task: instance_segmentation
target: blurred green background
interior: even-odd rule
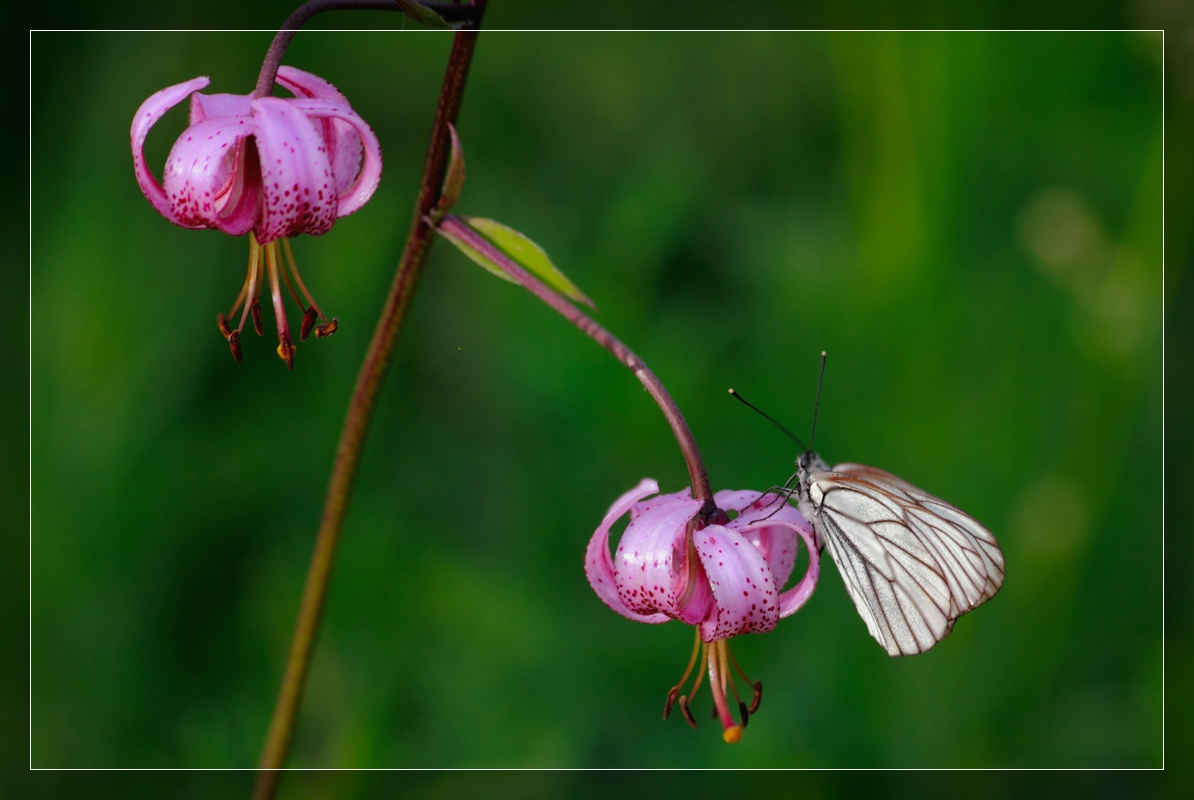
[[[736,639],[735,655],[767,691],[741,745],[725,746],[711,720],[696,731],[659,713],[690,652],[689,627],[637,625],[608,611],[585,584],[584,545],[612,500],[647,475],[672,492],[687,484],[686,470],[660,414],[632,375],[522,290],[492,278],[443,243],[436,245],[396,353],[352,500],[291,764],[324,767],[1156,767],[1162,764],[1162,55],[1160,35],[1139,33],[538,33],[483,33],[459,124],[470,175],[459,211],[498,219],[532,236],[599,306],[598,318],[655,368],[690,420],[716,488],[765,488],[789,477],[795,446],[725,395],[731,385],[800,433],[810,425],[820,350],[830,353],[816,444],[828,461],[858,460],[891,470],[968,510],[997,534],[1008,560],[1005,589],[926,656],[891,660],[868,635],[831,566],[809,605],[768,635]],[[274,356],[272,339],[249,338],[236,365],[214,324],[243,281],[246,241],[170,226],[139,193],[126,139],[133,111],[154,90],[204,74],[215,91],[250,91],[269,33],[36,33],[32,35],[32,421],[31,762],[34,767],[243,767],[255,764],[282,670],[342,416],[407,229],[449,35],[410,30],[300,33],[285,61],[331,79],[375,128],[386,156],[383,184],[371,203],[325,236],[294,241],[307,286],[341,324],[335,338],[300,345],[293,374]],[[158,171],[185,118],[176,110],[152,132],[148,160]],[[1169,272],[1188,261],[1187,236]]]

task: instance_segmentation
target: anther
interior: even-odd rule
[[[221,334],[227,339],[232,335],[232,331],[228,324],[226,319],[223,313],[218,314],[217,323]]]
[[[693,729],[697,729],[697,723],[689,707],[688,698],[682,695],[679,699],[679,707],[685,718]]]
[[[669,717],[672,710],[680,689],[680,686],[675,686],[668,693],[663,714],[663,719],[665,720]]]
[[[239,331],[231,330],[227,338],[234,360],[239,363],[242,359],[242,353],[241,349]]]
[[[263,335],[264,330],[262,320],[260,305],[258,300],[255,296],[250,303],[250,311],[253,321],[255,331],[259,336]]]
[[[300,331],[300,341],[306,341],[312,330],[318,317],[318,313],[313,306],[307,308],[302,321]]]
[[[762,693],[763,689],[761,681],[757,681],[752,686],[754,693],[752,702],[749,708],[749,714],[754,715],[757,711],[761,702]]]
[[[741,727],[744,728],[747,726],[749,718],[749,712],[746,705],[743,701],[739,700],[739,711],[741,723]]]
[[[315,333],[318,338],[328,337],[334,334],[338,328],[338,318],[333,318],[330,322],[316,327],[315,329]]]

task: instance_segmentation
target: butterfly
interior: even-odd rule
[[[869,632],[892,656],[911,655],[927,651],[951,632],[955,620],[995,596],[1005,577],[1005,560],[996,538],[976,520],[954,506],[881,469],[858,464],[841,464],[831,468],[812,451],[805,451],[797,461],[796,485],[800,513],[811,523],[822,547],[829,551]]]
[[[785,490],[796,497],[799,510],[813,528],[820,548],[828,550],[858,611],[872,635],[892,657],[926,652],[950,633],[957,618],[983,604],[1000,590],[1005,576],[1005,558],[995,537],[972,517],[951,504],[882,469],[847,462],[830,468],[814,451],[803,448]],[[795,439],[785,428],[760,411],[763,415]],[[733,390],[729,391],[750,406]]]

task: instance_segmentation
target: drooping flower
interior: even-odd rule
[[[163,89],[146,100],[136,112],[130,134],[136,178],[145,196],[159,213],[177,225],[190,229],[213,228],[235,236],[251,234],[248,275],[228,317],[244,305],[240,321],[233,331],[222,313],[217,321],[237,361],[241,360],[240,333],[249,315],[258,334],[263,333],[257,296],[267,278],[277,321],[280,357],[292,368],[294,351],[282,299],[282,281],[303,311],[300,339],[305,340],[314,327],[317,337],[335,332],[337,320],[328,321],[311,297],[297,271],[288,239],[300,233],[320,235],[329,231],[336,219],[355,212],[372,196],[380,181],[381,155],[377,137],[334,86],[319,77],[291,67],[279,67],[276,82],[296,95],[291,98],[199,93],[210,83],[205,76]],[[174,143],[160,183],[147,166],[143,147],[150,128],[170,109],[190,96],[190,125]]]
[[[659,487],[654,480],[646,479],[614,503],[589,542],[585,561],[586,577],[601,600],[620,615],[643,623],[661,623],[675,618],[697,627],[693,653],[683,677],[669,693],[663,717],[667,718],[700,655],[704,663],[725,742],[737,742],[761,698],[761,683],[751,682],[732,656],[727,639],[740,634],[771,631],[779,620],[799,610],[815,588],[819,572],[819,553],[813,528],[781,495],[748,491],[722,491],[713,496],[717,508],[737,514],[725,524],[702,524],[700,500],[692,499],[690,490],[654,497]],[[810,560],[802,579],[792,588],[783,590],[796,564],[799,538],[804,540]],[[630,520],[611,559],[609,548],[610,528],[627,512]],[[697,725],[688,705],[703,680],[700,670],[688,695],[679,697],[679,707],[691,725]],[[739,697],[731,667],[754,691],[749,708]],[[730,712],[727,690],[738,703],[740,725]]]

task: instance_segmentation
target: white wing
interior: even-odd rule
[[[853,600],[873,637],[893,656],[916,654],[927,650],[951,632],[954,620],[993,597],[1002,585],[1005,570],[1003,554],[991,533],[964,512],[883,470],[856,464],[842,464],[831,470],[814,468],[807,474],[807,513],[836,563]]]

